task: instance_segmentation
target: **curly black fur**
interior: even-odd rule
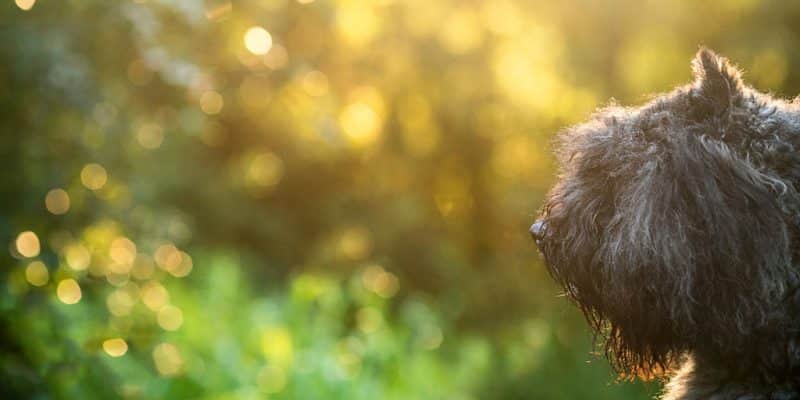
[[[601,340],[612,365],[623,374],[656,377],[681,365],[664,397],[668,399],[720,398],[770,399],[797,394],[800,381],[800,305],[798,264],[800,221],[800,106],[756,92],[743,83],[738,70],[708,49],[701,49],[692,63],[696,81],[635,108],[611,106],[596,113],[589,122],[565,130],[558,137],[557,153],[561,173],[543,208],[538,241],[550,273],[582,311]]]

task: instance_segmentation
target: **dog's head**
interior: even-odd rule
[[[771,98],[746,86],[732,64],[708,50],[701,49],[692,63],[695,81],[636,108],[608,107],[596,113],[589,122],[565,130],[558,136],[559,179],[547,198],[540,217],[531,229],[552,275],[585,314],[589,322],[604,341],[607,355],[615,368],[623,373],[651,374],[669,367],[685,350],[702,351],[712,355],[734,354],[758,333],[780,318],[784,298],[797,284],[797,273],[792,265],[798,218],[798,185],[800,181],[800,106]]]

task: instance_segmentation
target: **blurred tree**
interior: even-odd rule
[[[614,379],[601,359],[591,356],[588,333],[576,312],[558,300],[525,231],[554,175],[548,140],[559,128],[581,120],[612,96],[625,104],[689,80],[688,61],[699,43],[709,45],[742,65],[757,88],[791,96],[799,89],[797,42],[800,5],[766,0],[640,2],[629,0],[514,1],[218,0],[53,1],[16,0],[0,9],[0,162],[0,238],[10,250],[2,255],[0,390],[8,398],[511,398],[639,398],[658,389],[637,384],[607,385]]]

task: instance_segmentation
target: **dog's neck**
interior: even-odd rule
[[[800,287],[795,284],[796,288],[788,292],[783,305],[773,315],[770,322],[752,336],[740,350],[721,356],[717,354],[708,354],[700,348],[687,354],[679,369],[674,373],[665,387],[663,400],[737,399],[748,400],[781,400],[800,399]]]

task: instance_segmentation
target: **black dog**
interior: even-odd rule
[[[800,105],[764,95],[743,84],[739,72],[724,59],[702,48],[693,62],[695,81],[636,108],[609,107],[596,113],[589,122],[568,129],[559,135],[557,149],[560,165],[559,181],[549,194],[539,219],[531,228],[551,274],[583,312],[603,344],[611,364],[622,374],[649,377],[671,375],[663,399],[800,399],[800,257],[800,112]]]

